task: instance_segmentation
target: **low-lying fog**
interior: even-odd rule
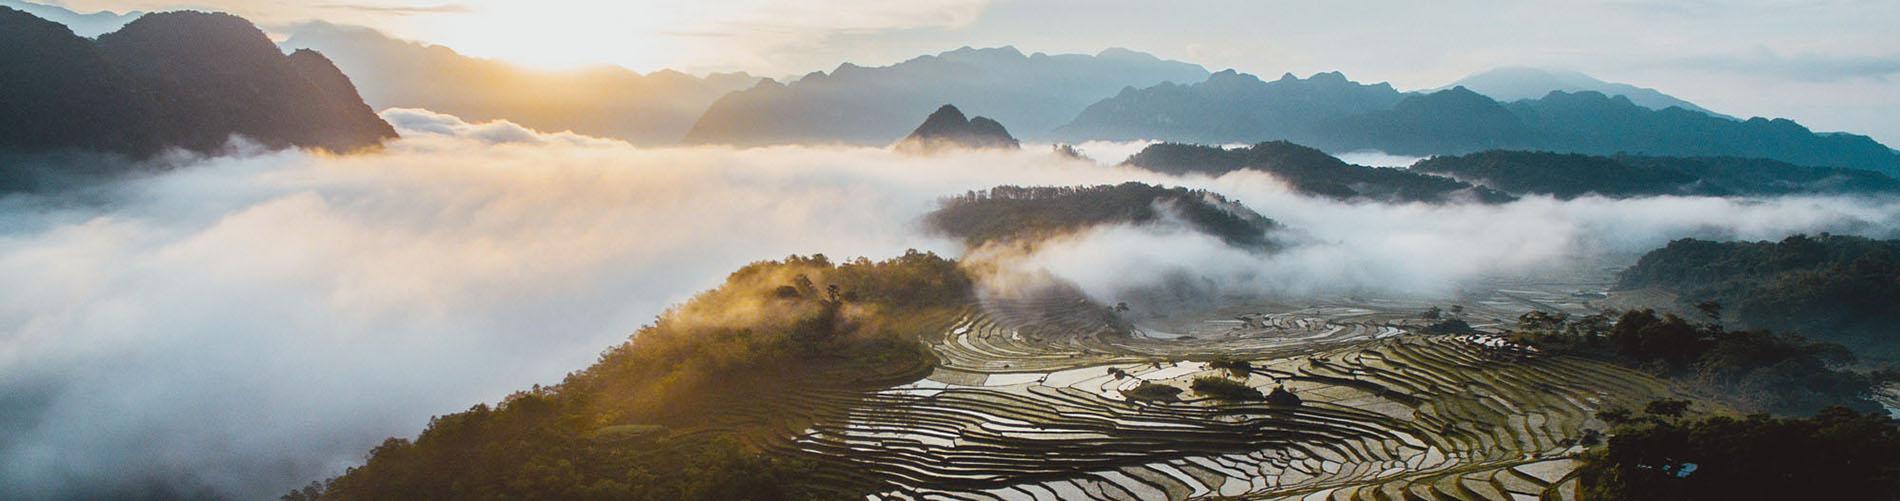
[[[542,134],[504,123],[474,125],[417,109],[384,113],[407,136],[379,153],[345,156],[284,152],[190,161],[168,172],[77,192],[0,197],[0,428],[0,486],[28,499],[162,487],[187,496],[272,497],[294,486],[341,472],[385,437],[416,434],[428,419],[581,369],[670,304],[717,283],[740,264],[797,253],[886,258],[911,247],[959,255],[958,243],[922,233],[916,222],[943,196],[1000,184],[1069,185],[1136,181],[1206,188],[1228,195],[1291,228],[1284,253],[1259,256],[1164,227],[1105,227],[1050,243],[1030,260],[1100,296],[1174,272],[1208,276],[1236,290],[1275,293],[1441,294],[1463,279],[1601,255],[1635,253],[1687,235],[1769,239],[1807,230],[1893,236],[1900,202],[1849,198],[1576,200],[1530,199],[1505,206],[1354,205],[1295,196],[1267,175],[1245,172],[1214,178],[1172,178],[1112,165],[1141,145],[1083,144],[1095,162],[1065,159],[1041,148],[918,158],[867,148],[645,149],[568,134]]]

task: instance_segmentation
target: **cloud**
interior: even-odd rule
[[[0,479],[10,498],[65,498],[95,495],[266,498],[353,464],[385,436],[412,436],[433,415],[457,411],[531,384],[557,382],[672,304],[714,285],[743,263],[796,253],[888,257],[913,247],[955,253],[955,244],[917,232],[915,222],[939,196],[1000,182],[1110,181],[1114,172],[1042,152],[917,159],[877,149],[638,149],[621,143],[545,133],[524,139],[515,125],[468,123],[414,110],[388,113],[406,135],[379,153],[343,156],[288,151],[192,161],[169,170],[77,193],[0,196],[0,345]]]
[[[423,14],[450,14],[469,13],[475,11],[471,7],[461,4],[443,4],[418,6],[357,4],[332,3],[316,5],[318,8],[325,9],[405,16]]]
[[[77,192],[0,196],[0,372],[0,480],[14,498],[65,498],[92,495],[261,498],[342,471],[387,436],[413,436],[432,415],[454,412],[582,367],[668,306],[712,286],[743,263],[796,253],[888,257],[912,247],[957,255],[957,243],[919,231],[918,220],[941,196],[998,185],[1106,184],[1130,180],[1215,189],[1297,229],[1284,256],[1253,256],[1165,227],[1109,227],[1049,247],[1032,265],[1106,295],[1169,270],[1212,276],[1251,272],[1263,292],[1324,294],[1349,289],[1428,294],[1491,269],[1517,270],[1658,244],[1684,232],[1765,238],[1796,230],[1891,231],[1896,210],[1891,200],[1795,199],[1750,202],[1709,199],[1530,201],[1503,207],[1352,205],[1298,197],[1264,174],[1177,178],[1059,157],[1043,147],[918,158],[873,148],[647,149],[575,135],[537,133],[508,123],[469,123],[423,110],[391,110],[385,114],[405,135],[379,153],[341,156],[291,151],[183,161],[178,167]],[[1116,146],[1084,147],[1102,158]]]
[[[1702,197],[1660,197],[1625,200],[1587,198],[1565,201],[1534,197],[1503,205],[1350,204],[1288,195],[1278,181],[1248,171],[1192,184],[1228,194],[1287,226],[1279,253],[1257,253],[1231,247],[1208,235],[1165,226],[1109,226],[1044,243],[1033,255],[1012,265],[1017,274],[1045,273],[1071,281],[1097,300],[1112,304],[1159,285],[1201,284],[1200,292],[1285,297],[1337,297],[1346,296],[1444,298],[1479,280],[1548,271],[1590,270],[1627,265],[1642,253],[1683,237],[1729,240],[1777,240],[1793,233],[1831,232],[1893,239],[1900,224],[1900,198],[1791,197],[1755,200]]]
[[[490,145],[517,143],[533,144],[560,143],[575,145],[608,145],[614,141],[567,132],[553,133],[539,132],[506,120],[500,120],[471,124],[456,116],[438,113],[424,109],[406,108],[389,108],[378,114],[399,131],[399,135],[421,135],[464,139],[476,141]]]

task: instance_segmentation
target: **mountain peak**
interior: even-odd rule
[[[1146,61],[1159,61],[1160,58],[1149,53],[1134,50],[1120,47],[1111,47],[1102,50],[1096,54],[1096,58]]]
[[[1349,81],[1343,73],[1335,70],[1336,71],[1316,73],[1309,77],[1308,80],[1335,83],[1341,83]]]
[[[950,148],[970,148],[985,149],[994,148],[1015,149],[1020,147],[1019,142],[1011,136],[1002,124],[986,117],[968,118],[954,105],[945,104],[929,115],[922,124],[896,146],[902,151],[927,153]]]
[[[1733,118],[1707,110],[1689,102],[1653,89],[1622,83],[1608,82],[1574,70],[1515,66],[1505,66],[1479,72],[1437,89],[1441,90],[1455,86],[1463,86],[1502,102],[1509,102],[1542,98],[1554,91],[1572,92],[1593,91],[1610,96],[1621,96],[1642,107],[1659,110],[1675,107],[1724,118]]]
[[[941,53],[938,56],[948,59],[986,58],[1019,59],[1023,59],[1027,57],[1015,47],[1008,45],[986,48],[974,48],[966,45],[954,50]]]
[[[965,115],[956,106],[949,104],[945,104],[940,107],[929,115],[919,129],[936,126],[949,126],[953,124],[967,124],[968,120]]]

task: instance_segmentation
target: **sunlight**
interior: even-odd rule
[[[659,69],[675,57],[673,53],[685,49],[663,33],[670,28],[677,29],[690,22],[682,5],[669,3],[654,5],[630,2],[529,2],[487,1],[471,4],[466,12],[445,15],[413,16],[393,20],[390,30],[404,38],[430,41],[472,56],[499,59],[531,68],[549,70],[567,70],[608,64],[623,66],[643,72]]]

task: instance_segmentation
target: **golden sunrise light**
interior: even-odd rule
[[[1151,0],[544,0],[0,0],[0,501],[89,499],[1090,500],[1890,500],[1900,477],[1900,149],[1900,2],[1758,0],[1433,1]]]

